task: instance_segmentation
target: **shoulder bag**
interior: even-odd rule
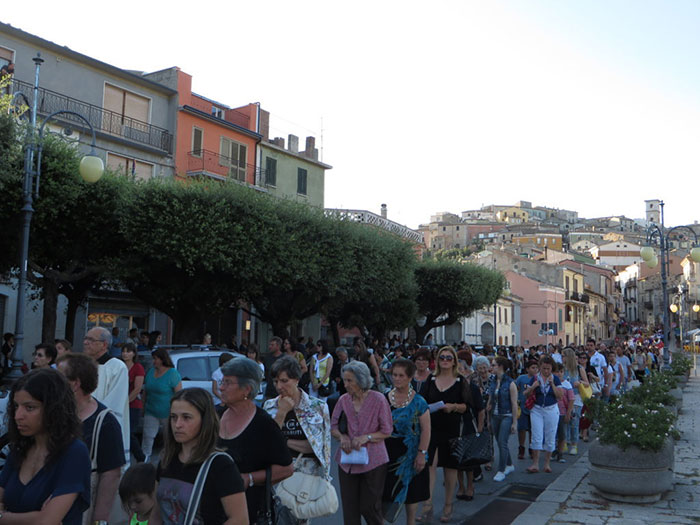
[[[266,467],[266,477],[265,484],[266,490],[265,505],[265,509],[260,511],[255,522],[256,525],[299,525],[299,521],[293,516],[289,508],[283,505],[280,500],[275,494],[272,488],[271,477],[271,466]]]
[[[493,458],[493,440],[490,432],[484,429],[482,432],[476,432],[472,434],[462,435],[456,438],[450,439],[450,449],[452,457],[459,463],[460,467],[464,468],[476,466],[491,462]],[[477,424],[472,415],[473,426],[475,430],[478,428]],[[463,420],[460,424],[461,429],[460,434],[463,432]]]
[[[213,460],[218,456],[225,456],[232,460],[228,454],[221,452],[214,452],[208,457],[200,467],[190,497],[187,508],[185,519],[182,525],[192,525],[197,513],[204,486]]]
[[[292,476],[280,482],[275,488],[275,493],[283,505],[291,510],[292,514],[298,519],[305,520],[334,514],[338,509],[338,499],[335,489],[329,481],[322,477],[297,471],[295,467],[295,471]],[[300,461],[304,454],[299,454],[296,461]]]
[[[578,391],[582,401],[585,401],[593,396],[593,389],[590,384],[586,385],[586,384],[579,380]],[[581,371],[581,367],[579,367],[579,379],[581,379]],[[584,372],[585,374],[585,369]]]

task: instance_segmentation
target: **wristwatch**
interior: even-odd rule
[[[248,487],[250,487],[254,485],[254,481],[252,473],[248,473],[249,484]]]
[[[368,442],[371,442],[372,441],[372,437],[371,434],[369,434],[365,437],[367,437]]]
[[[419,452],[423,453],[427,460],[428,454],[428,450],[423,450],[419,449]]]

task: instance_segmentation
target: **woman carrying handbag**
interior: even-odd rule
[[[294,474],[278,484],[275,490],[282,504],[289,508],[297,519],[306,520],[335,513],[338,508],[338,499],[334,488],[330,483],[330,418],[327,405],[324,401],[311,397],[299,387],[299,380],[302,375],[302,371],[297,360],[290,356],[283,356],[274,363],[271,370],[271,376],[279,396],[266,402],[264,408],[277,424],[285,437],[291,454],[297,458],[294,462]]]
[[[157,473],[159,484],[157,490],[157,505],[149,521],[154,524],[179,525],[245,525],[249,523],[244,484],[236,465],[228,454],[216,452],[219,424],[211,396],[202,388],[192,388],[179,391],[173,397],[170,404],[170,421],[164,434],[164,449]]]

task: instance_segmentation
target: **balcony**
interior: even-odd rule
[[[198,151],[190,151],[187,155],[187,166],[186,175],[193,177],[204,176],[223,181],[233,181],[245,184],[249,184],[257,189],[265,191],[263,187],[264,171],[251,164],[242,163],[208,150],[200,150]],[[250,182],[252,173],[254,184]]]
[[[37,108],[37,113],[45,116],[56,111],[63,110],[73,111],[81,114],[89,121],[96,131],[148,146],[162,151],[168,154],[173,154],[173,135],[166,129],[127,117],[122,115],[44,88],[39,88]],[[12,93],[20,92],[26,96],[28,104],[32,106],[34,93],[32,84],[16,79],[12,79]],[[80,126],[84,127],[82,121],[69,115],[59,117],[65,121],[75,123]]]

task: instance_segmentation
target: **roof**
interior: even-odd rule
[[[166,86],[153,81],[140,75],[98,60],[73,50],[65,46],[60,45],[14,27],[9,24],[0,22],[0,32],[5,32],[17,38],[34,44],[43,48],[46,48],[64,56],[70,57],[77,61],[109,72],[115,75],[149,87],[168,95],[176,95],[177,91]]]

